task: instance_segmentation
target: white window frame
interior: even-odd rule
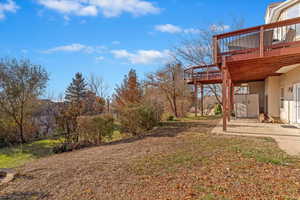
[[[300,112],[298,108],[300,105],[297,104],[300,104],[300,99],[298,99],[297,94],[298,90],[297,92],[297,89],[300,88],[300,83],[298,83],[294,85],[294,94],[295,110],[295,123],[296,123],[300,124],[300,118],[298,118],[299,114],[298,112]]]

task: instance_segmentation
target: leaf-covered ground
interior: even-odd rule
[[[108,145],[47,157],[30,163],[18,169],[19,174],[15,181],[5,186],[0,186],[0,199],[72,199],[76,200],[101,199],[139,200],[154,199],[174,200],[188,199],[203,200],[226,199],[272,199],[287,200],[300,198],[300,170],[298,158],[288,156],[278,148],[276,143],[272,139],[266,138],[255,138],[212,135],[209,131],[217,124],[217,120],[201,120],[197,121],[171,122],[155,130],[150,134],[142,138],[134,138],[112,143]]]

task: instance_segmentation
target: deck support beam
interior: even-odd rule
[[[200,88],[201,90],[201,116],[204,116],[204,88],[202,83]]]
[[[264,28],[265,27],[261,26],[260,31],[260,45],[259,50],[260,48],[259,52],[260,50],[260,57],[264,57]]]
[[[231,97],[230,95],[231,101],[231,105],[230,109],[231,115],[233,113],[234,109],[234,85],[232,82],[231,87]]]
[[[229,123],[231,119],[232,110],[231,108],[232,106],[232,101],[231,94],[232,96],[231,91],[232,91],[231,88],[232,82],[228,69],[227,72],[228,73],[227,76],[228,80],[227,81],[227,113],[228,111],[227,115],[228,121]]]
[[[194,81],[194,98],[195,112],[195,117],[197,117],[198,113],[198,86],[196,81]]]
[[[223,81],[222,86],[222,92],[223,116],[223,131],[227,131],[227,127],[228,109],[228,87],[229,89],[228,84],[229,75],[228,68],[226,62],[226,56],[222,57],[222,67],[221,65],[222,73],[222,77]]]

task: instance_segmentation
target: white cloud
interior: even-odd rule
[[[225,31],[231,28],[230,27],[229,25],[221,25],[213,24],[210,26],[210,30],[213,31],[219,31],[217,32]]]
[[[180,33],[191,34],[197,34],[201,32],[199,29],[192,28],[184,29],[178,26],[170,24],[165,24],[163,25],[159,25],[155,26],[155,30],[166,33],[176,34]]]
[[[18,7],[17,4],[12,0],[8,0],[4,3],[0,3],[0,20],[4,19],[5,18],[5,14],[8,12],[16,13],[17,9],[19,9],[19,5]]]
[[[64,52],[76,52],[93,53],[98,53],[102,51],[105,47],[103,46],[98,46],[94,47],[81,44],[76,43],[68,45],[60,46],[59,46],[43,51],[43,53],[47,53]]]
[[[155,29],[158,31],[168,33],[181,33],[183,31],[181,27],[170,24],[165,24],[163,25],[159,25],[155,26]]]
[[[110,52],[117,58],[128,58],[134,55],[130,54],[127,50],[114,50]]]
[[[201,33],[201,30],[193,28],[188,28],[190,29],[184,29],[183,32],[187,34],[197,34]]]
[[[81,16],[86,16],[90,15],[93,16],[97,16],[98,14],[98,10],[96,6],[92,5],[84,7],[77,13]]]
[[[80,16],[96,16],[98,13],[98,11],[96,7],[92,5],[88,5],[84,3],[81,3],[84,1],[80,0],[38,0],[38,3],[48,8],[59,12],[65,14],[72,14]]]
[[[149,14],[155,14],[160,12],[160,8],[157,7],[153,5],[154,4],[144,0],[88,0],[91,4],[95,5],[101,9],[105,17],[115,17],[120,15],[124,12],[130,13],[136,16],[144,15]]]
[[[159,13],[161,9],[157,7],[153,4],[145,0],[37,0],[38,3],[50,9],[57,11],[61,13],[66,14],[81,16],[97,16],[100,12],[106,17],[115,17],[119,16],[124,13],[129,13],[135,16],[139,16],[142,15]]]
[[[170,24],[162,24],[164,25],[159,25],[155,26],[155,30],[158,31],[165,33],[176,34],[182,33],[187,34],[200,34],[201,32],[201,30],[200,29],[192,28],[187,28],[185,29],[179,26],[174,25]],[[221,25],[213,24],[208,28],[212,31],[215,31],[219,32],[226,31],[230,29],[230,26],[228,25]]]
[[[133,64],[151,64],[153,63],[165,61],[169,59],[169,50],[157,51],[159,50],[139,50],[135,52],[132,53],[127,51],[128,50],[114,50],[110,52],[117,58],[126,59]]]

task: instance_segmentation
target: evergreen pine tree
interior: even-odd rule
[[[78,103],[78,104],[81,103],[86,96],[87,94],[87,84],[81,73],[76,73],[75,76],[75,78],[73,78],[71,83],[67,89],[65,93],[65,98],[67,102]]]

